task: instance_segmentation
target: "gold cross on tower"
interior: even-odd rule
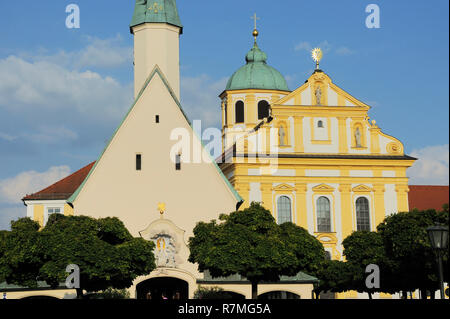
[[[255,39],[255,43],[256,41],[256,39],[259,34],[257,28],[257,20],[261,20],[259,19],[261,18],[257,17],[256,12],[253,17],[250,18],[254,20],[254,28],[253,35]]]

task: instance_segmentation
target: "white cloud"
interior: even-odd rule
[[[302,42],[301,42],[295,46],[295,51],[306,51],[310,52],[313,49],[310,43],[308,42],[304,41]]]
[[[12,205],[0,206],[0,230],[10,230],[10,227],[11,221],[16,220],[23,217],[26,217],[26,208],[23,204],[20,204],[16,205]]]
[[[39,191],[49,186],[70,174],[70,168],[67,166],[55,166],[49,168],[46,172],[26,171],[19,174],[14,177],[0,180],[0,203],[9,204],[20,203],[21,199],[28,194],[31,194]]]
[[[333,45],[326,40],[325,40],[320,43],[313,46],[310,42],[304,41],[297,44],[294,48],[295,51],[304,51],[310,53],[314,47],[318,47],[322,49],[322,50],[325,54],[328,53],[333,52],[338,55],[342,56],[346,56],[350,55],[355,54],[355,51],[354,51],[348,47],[344,46],[337,46]]]
[[[320,43],[316,45],[313,46],[312,44],[306,41],[301,42],[295,46],[294,50],[297,51],[305,51],[309,53],[313,50],[312,49],[316,47],[321,48],[321,51],[322,49],[323,53],[327,53],[331,51],[332,45],[326,40],[325,40]]]
[[[209,127],[221,127],[221,112],[219,94],[224,91],[227,82],[227,78],[217,79],[212,79],[207,75],[204,74],[196,77],[183,77],[181,80],[181,103],[188,116],[191,121],[198,119],[202,121],[203,130]]]
[[[410,155],[419,159],[412,167],[408,169],[408,177],[410,177],[410,185],[449,185],[449,144],[444,145],[429,146],[421,149],[413,150]]]
[[[114,68],[119,67],[125,64],[131,64],[133,61],[133,48],[122,44],[123,41],[119,33],[116,37],[112,38],[102,39],[90,36],[86,36],[85,39],[87,46],[78,51],[69,52],[61,50],[54,54],[49,55],[47,50],[42,48],[38,54],[32,55],[28,53],[21,54],[26,59],[35,62],[47,62],[73,69],[81,69],[93,67],[98,68]]]
[[[103,77],[97,73],[89,71],[72,71],[58,65],[48,62],[29,62],[15,56],[11,56],[5,59],[0,60],[0,107],[17,111],[57,110],[61,111],[65,109],[75,110],[86,116],[97,116],[99,120],[111,117],[116,118],[124,114],[124,110],[130,105],[132,94],[131,86],[123,86],[111,77]]]
[[[336,53],[339,55],[346,56],[354,54],[355,52],[347,47],[343,46],[340,47],[336,49]]]
[[[75,132],[63,126],[59,125],[50,125],[48,126],[42,126],[38,127],[38,131],[36,133],[28,134],[23,134],[24,137],[29,139],[33,142],[38,143],[52,144],[54,143],[75,140],[78,138],[78,134]]]
[[[10,142],[15,140],[16,138],[17,140],[17,136],[13,136],[5,133],[0,132],[0,139],[2,139]]]

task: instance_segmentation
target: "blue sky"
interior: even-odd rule
[[[219,94],[234,71],[244,64],[244,57],[252,45],[253,14],[257,12],[260,33],[258,44],[269,56],[268,62],[285,76],[292,91],[301,85],[313,71],[314,65],[310,57],[309,48],[319,46],[326,52],[320,66],[336,84],[357,98],[372,106],[370,113],[384,132],[400,139],[405,145],[407,153],[421,158],[408,173],[413,184],[448,184],[448,138],[449,82],[448,1],[390,1],[334,0],[312,1],[285,0],[281,1],[253,0],[240,1],[178,0],[179,13],[184,27],[180,48],[182,104],[191,120],[202,119],[204,126],[220,126]],[[121,1],[91,0],[47,0],[43,1],[27,1],[26,8],[21,1],[0,1],[0,229],[8,227],[9,220],[25,214],[25,208],[20,200],[23,195],[37,191],[96,159],[132,102],[133,74],[132,61],[133,39],[128,27],[134,8],[134,0]],[[81,29],[67,29],[65,7],[73,2],[81,9]],[[381,29],[366,29],[366,6],[372,3],[379,5],[381,14]]]

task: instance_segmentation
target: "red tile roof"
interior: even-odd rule
[[[95,161],[77,171],[67,177],[44,189],[36,193],[27,196],[22,199],[23,201],[28,200],[65,200],[69,198],[74,193],[84,180],[92,168],[95,163]]]
[[[442,204],[449,204],[449,186],[440,186],[418,185],[410,185],[409,188],[410,190],[408,195],[409,201],[409,209],[411,210],[415,208],[419,210],[436,209],[434,210],[441,211],[442,209]]]

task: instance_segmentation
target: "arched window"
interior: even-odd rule
[[[322,196],[318,198],[317,203],[317,228],[318,232],[331,232],[331,225],[330,206],[330,202],[328,198]]]
[[[235,122],[238,123],[244,123],[244,104],[242,101],[238,101],[235,105]]]
[[[268,117],[269,115],[269,104],[267,101],[263,100],[258,103],[258,119],[260,120]]]
[[[280,196],[282,197],[279,197],[277,202],[278,220],[278,224],[280,224],[288,222],[292,222],[291,213],[291,201],[289,197],[285,196]]]
[[[356,201],[356,213],[357,227],[357,231],[370,231],[370,220],[369,203],[368,199],[364,197],[359,197]]]
[[[323,128],[324,127],[323,122],[322,120],[319,120],[317,125],[319,129],[320,128]]]

